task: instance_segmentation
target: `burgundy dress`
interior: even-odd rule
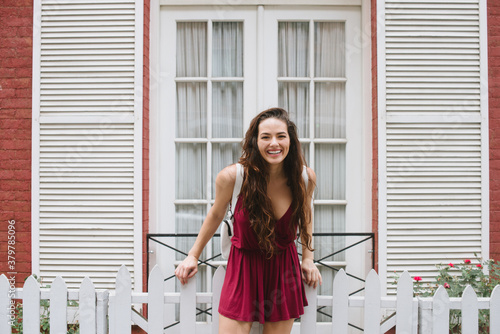
[[[240,210],[242,203],[241,196],[236,203],[234,222],[234,234],[224,282],[219,307],[219,314],[231,319],[248,322],[257,321],[261,323],[288,320],[292,318],[299,318],[304,312],[304,306],[308,306],[302,281],[300,264],[295,244],[296,234],[291,232],[289,226],[292,211],[291,206],[287,211],[276,223],[276,243],[279,253],[268,259],[259,247],[256,235],[251,227],[246,209]]]

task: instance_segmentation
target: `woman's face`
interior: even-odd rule
[[[276,118],[269,118],[260,122],[258,129],[258,138],[257,142],[260,153],[265,160],[270,164],[279,164],[283,162],[289,152],[290,144],[290,138],[287,130],[287,126],[285,122]]]

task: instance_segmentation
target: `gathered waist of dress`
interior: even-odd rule
[[[264,255],[264,251],[259,247],[255,247],[255,245],[251,245],[254,247],[248,247],[248,245],[245,246],[238,242],[232,242],[232,246],[243,252],[248,253],[260,254]],[[295,249],[296,247],[295,241],[292,241],[286,244],[276,244],[276,254],[279,254],[286,251]]]

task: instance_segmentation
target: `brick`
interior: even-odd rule
[[[2,87],[3,89],[8,88],[20,89],[21,88],[31,88],[32,86],[32,81],[31,77],[27,78],[23,77],[15,77],[2,83]]]
[[[0,67],[0,78],[11,78],[15,77],[17,73],[16,69],[8,68],[10,69]],[[4,86],[3,85],[3,81],[4,80],[0,81],[0,85]]]
[[[32,17],[28,17],[24,16],[26,17],[11,17],[2,22],[4,25],[10,27],[27,27],[32,26],[33,22],[33,21]]]
[[[12,68],[24,68],[31,67],[32,65],[32,58],[30,57],[17,57],[15,58],[10,58],[4,59],[3,63],[3,67]]]
[[[26,121],[26,120],[11,119],[7,119],[2,122],[3,124],[2,128],[13,129],[31,129],[31,122]]]

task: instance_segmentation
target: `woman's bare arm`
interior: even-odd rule
[[[236,165],[232,165],[225,168],[217,175],[216,182],[216,194],[214,204],[209,211],[202,225],[195,242],[184,261],[175,269],[175,274],[179,279],[182,285],[183,284],[187,283],[188,279],[194,276],[198,270],[197,267],[198,259],[204,248],[208,242],[213,236],[224,217],[226,213],[227,206],[231,199],[236,177]]]
[[[316,287],[318,283],[322,285],[322,277],[314,263],[313,256],[313,252],[308,249],[309,248],[302,246],[302,270],[303,278],[306,284]],[[311,206],[311,203],[316,182],[316,175],[311,168],[307,168],[307,171],[309,179],[307,191],[306,202],[306,206]],[[307,225],[307,232],[312,239],[313,227],[313,223],[312,218]]]

